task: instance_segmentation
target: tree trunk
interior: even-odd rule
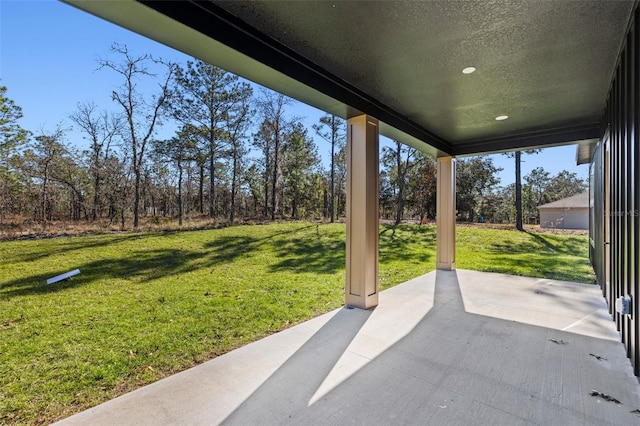
[[[516,227],[518,231],[523,231],[522,204],[522,197],[521,174],[521,152],[516,150],[515,155],[515,187],[516,195],[515,193],[516,216]]]
[[[278,131],[276,130],[275,138],[274,151],[273,171],[272,180],[272,189],[271,220],[273,221],[275,220],[277,205],[277,174],[278,170],[279,138]]]
[[[181,161],[179,158],[178,163],[178,169],[179,173],[178,180],[178,212],[179,226],[182,226],[183,222],[183,207],[182,192],[182,188],[183,170]]]
[[[230,221],[233,225],[235,218],[235,202],[236,194],[237,188],[236,190],[237,168],[237,162],[238,164],[237,156],[237,152],[234,147],[232,159],[233,162],[232,167],[232,176],[231,189],[230,212]]]
[[[97,219],[97,212],[99,201],[99,194],[100,178],[96,173],[94,184],[94,191],[93,204],[91,214],[91,218],[94,223]]]
[[[215,216],[214,206],[215,190],[215,161],[213,149],[213,146],[210,147],[209,158],[210,183],[209,212],[209,217],[212,218]]]
[[[199,167],[199,208],[200,214],[204,214],[204,171],[205,167],[204,164],[200,164]]]
[[[329,208],[329,204],[330,202],[328,198],[329,194],[326,187],[323,190],[323,216],[325,219],[329,217],[330,217]]]
[[[396,211],[394,227],[400,224],[403,216],[404,208],[404,191],[405,171],[402,166],[401,150],[401,146],[399,142],[396,142],[396,161],[398,186],[398,190],[396,204]]]
[[[186,205],[186,211],[182,212],[187,214],[187,217],[190,217],[190,213],[193,208],[193,192],[192,183],[193,181],[192,168],[189,162],[187,168],[187,172],[186,191],[187,189],[185,207]]]
[[[47,205],[47,183],[48,179],[47,170],[45,166],[45,170],[42,187],[41,202],[42,219],[43,221],[47,219],[46,211]]]
[[[135,179],[134,198],[134,221],[133,226],[136,231],[139,225],[139,215],[140,193],[140,171],[138,168],[134,168]]]
[[[335,179],[335,138],[336,134],[335,127],[335,115],[332,115],[331,128],[331,168],[330,207],[331,212],[330,215],[330,222],[333,223],[335,222],[335,214],[334,203],[335,187],[334,183]]]
[[[293,187],[292,207],[291,205],[292,211],[292,218],[295,220],[299,219],[298,210],[299,197],[299,192],[297,187]]]
[[[264,198],[263,215],[265,219],[268,218],[269,207],[269,180],[268,176],[269,172],[267,167],[265,165],[264,189]]]

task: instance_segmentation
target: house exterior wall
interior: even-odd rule
[[[607,170],[605,166],[605,149],[608,144],[609,135],[607,134],[602,141],[598,143],[594,151],[590,166],[589,183],[590,198],[589,227],[589,241],[590,245],[589,250],[590,260],[595,272],[597,281],[600,285],[603,291],[603,295],[609,299],[609,275],[606,269],[606,257],[609,252],[609,238],[606,234],[605,227],[610,222],[607,220],[608,212],[606,215],[605,201],[606,189],[609,185],[605,182],[605,177]],[[612,305],[609,303],[610,313],[612,313]]]
[[[592,160],[593,180],[591,187],[594,202],[590,229],[592,262],[600,285],[606,298],[636,375],[640,377],[640,302],[640,291],[638,279],[640,272],[640,226],[638,214],[640,210],[640,127],[640,22],[640,9],[636,6],[613,79],[606,106],[605,117],[608,122],[608,133],[599,144]],[[632,302],[631,314],[623,315],[615,311],[616,298],[630,295]],[[607,241],[607,228],[611,232]],[[606,259],[610,259],[609,268]]]
[[[589,229],[589,208],[576,208],[572,209],[564,208],[548,208],[546,209],[540,209],[540,227],[545,228],[572,229]]]

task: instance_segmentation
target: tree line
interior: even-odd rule
[[[69,119],[85,140],[84,144],[68,140],[70,129],[61,124],[51,131],[34,132],[19,127],[22,109],[6,96],[7,88],[0,85],[0,221],[19,218],[46,223],[53,220],[102,221],[138,228],[142,219],[155,221],[164,218],[183,224],[184,219],[198,216],[217,221],[303,219],[334,221],[346,214],[346,122],[338,117],[325,114],[310,130],[302,124],[302,118],[289,116],[293,101],[284,95],[263,89],[255,94],[252,86],[220,68],[195,60],[180,64],[166,62],[147,54],[136,57],[125,45],[113,44],[110,58],[98,60],[98,69],[117,75],[121,84],[110,94],[115,107],[113,111],[102,110],[93,102],[79,103]],[[412,148],[395,142],[381,153],[380,188],[380,216],[398,223],[408,218],[424,222],[435,218],[436,164],[434,159]],[[515,219],[514,187],[497,188],[496,168],[488,156],[457,161],[457,201],[460,218],[473,221],[480,215],[487,221],[511,222]],[[525,217],[537,214],[536,205],[583,191],[586,184],[573,174],[564,172],[552,177],[540,168],[525,177],[523,212]],[[313,135],[326,142],[321,148],[330,151],[330,165],[323,165]],[[171,138],[158,138],[160,126],[170,124],[177,129]],[[140,87],[156,87],[152,92]]]
[[[475,157],[457,162],[456,171],[456,205],[459,219],[470,222],[481,221],[496,223],[509,223],[516,224],[519,215],[527,224],[536,224],[539,220],[538,206],[578,194],[584,192],[588,189],[588,182],[579,178],[577,174],[563,170],[553,176],[541,167],[535,168],[526,176],[519,192],[517,188],[519,175],[514,183],[501,187],[495,173],[503,170],[495,166],[490,157]],[[520,192],[521,203],[515,201]],[[517,205],[520,204],[522,211],[518,213]],[[530,155],[537,152],[529,151]]]

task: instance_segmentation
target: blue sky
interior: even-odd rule
[[[114,41],[125,45],[135,54],[141,55],[146,53],[184,64],[190,57],[64,4],[54,0],[32,1],[0,0],[0,84],[8,88],[7,96],[22,108],[24,116],[20,124],[35,133],[53,131],[60,122],[64,128],[70,128],[72,124],[68,116],[75,111],[78,102],[94,102],[102,109],[117,110],[110,98],[111,91],[120,83],[115,74],[106,70],[97,70],[99,58],[109,58],[109,48]],[[540,155],[523,155],[522,172],[523,176],[536,167],[542,167],[553,175],[564,169],[576,173],[585,180],[588,175],[588,166],[575,166],[575,146],[545,149]],[[311,125],[318,122],[323,113],[316,109],[297,102],[291,109],[291,115],[302,117],[312,135]],[[500,174],[501,186],[514,182],[514,160],[502,155],[494,155],[494,163],[504,169]],[[320,155],[328,162],[328,145],[316,137]],[[81,143],[81,135],[71,130],[66,137],[70,142]],[[173,129],[165,128],[161,136],[171,137]],[[381,144],[389,143],[382,137]]]

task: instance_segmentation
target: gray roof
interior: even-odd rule
[[[583,193],[572,196],[539,206],[538,205],[538,209],[564,208],[589,208],[589,192],[583,192]]]

